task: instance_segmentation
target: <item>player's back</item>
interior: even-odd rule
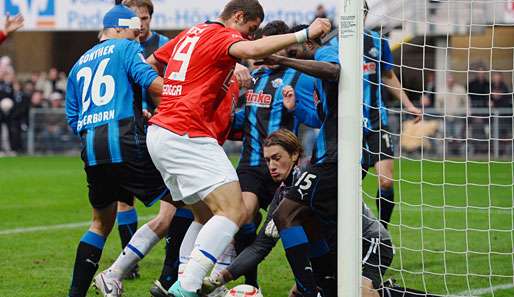
[[[316,163],[337,162],[337,148],[338,108],[338,81],[323,80],[318,78],[316,81],[316,101],[318,101],[318,113],[321,120],[322,118],[322,125],[315,145],[311,162]],[[328,45],[320,48],[316,51],[315,60],[325,62],[339,64],[338,48],[332,45]]]
[[[116,163],[121,162],[128,158],[134,158],[139,143],[144,143],[145,138],[141,113],[141,87],[134,87],[138,84],[148,87],[157,75],[143,60],[142,56],[138,57],[141,49],[138,43],[124,39],[110,39],[99,43],[82,55],[71,70],[67,87],[66,110],[68,121],[74,132],[80,135],[83,143],[83,160],[90,166],[105,163]]]
[[[230,80],[236,60],[229,55],[228,51],[231,45],[243,39],[239,32],[225,27],[222,23],[208,22],[193,27],[181,34],[157,51],[154,55],[158,61],[167,64],[162,96],[158,114],[152,118],[151,122],[181,135],[187,134],[192,137],[199,137],[204,136],[216,138],[216,123],[217,109],[223,100],[230,86]]]

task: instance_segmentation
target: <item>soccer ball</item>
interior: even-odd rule
[[[244,285],[239,285],[231,289],[226,293],[225,297],[263,297],[260,290],[250,285],[242,284]]]

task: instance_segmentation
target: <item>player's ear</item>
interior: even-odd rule
[[[295,152],[291,157],[292,160],[294,164],[297,164],[298,162],[299,157],[299,153],[297,152]]]
[[[238,25],[240,25],[245,23],[245,13],[242,11],[236,11],[233,16],[234,22]]]

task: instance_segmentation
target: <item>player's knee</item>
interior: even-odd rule
[[[389,190],[393,188],[394,184],[393,179],[385,176],[380,176],[379,180],[380,188],[385,190]]]
[[[114,221],[110,222],[99,220],[93,220],[89,230],[93,232],[101,235],[105,237],[107,237],[110,233],[113,227],[114,223]]]

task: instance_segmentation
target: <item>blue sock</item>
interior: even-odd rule
[[[117,213],[117,220],[119,233],[122,246],[122,249],[126,247],[133,235],[137,230],[138,222],[138,218],[137,213],[135,208],[130,209],[130,210]]]
[[[87,231],[83,236],[80,241],[77,249],[72,279],[69,292],[69,297],[81,297],[86,296],[88,290],[91,283],[92,279],[98,268],[98,264],[105,244],[105,237],[90,231]]]
[[[286,254],[287,259],[295,277],[297,288],[301,295],[307,297],[313,297],[317,296],[317,288],[309,257],[309,243],[305,232],[302,226],[294,226],[292,227],[286,228],[280,231],[280,235]]]

